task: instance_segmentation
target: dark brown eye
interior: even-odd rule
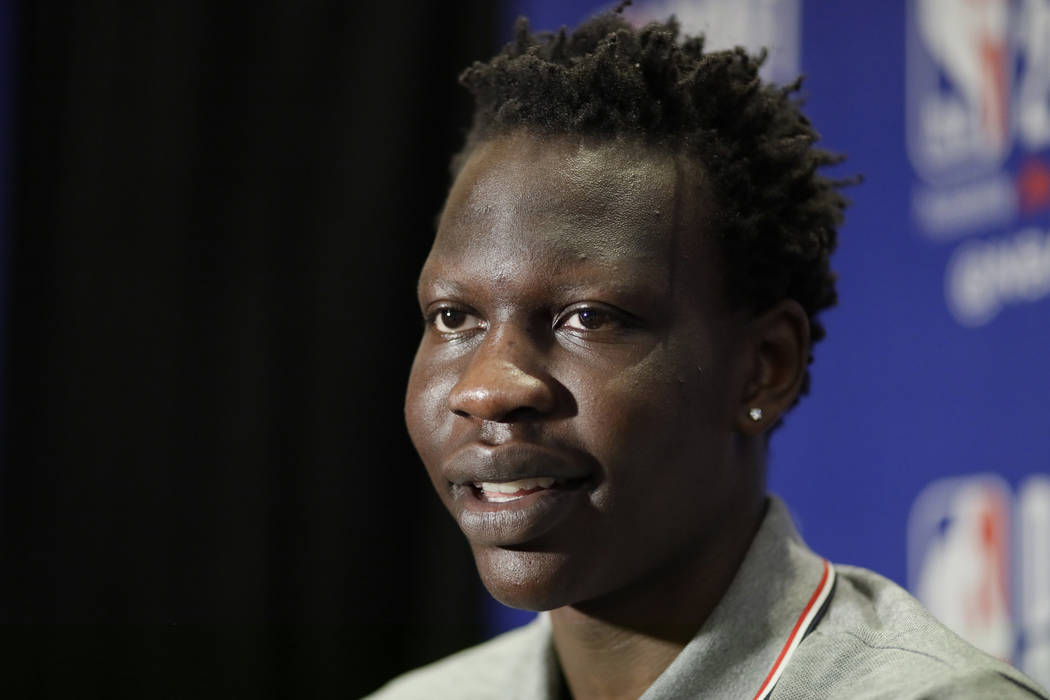
[[[466,314],[460,311],[453,309],[445,309],[440,312],[441,320],[445,326],[450,329],[455,329],[462,325],[466,318]]]
[[[613,321],[609,314],[600,310],[592,308],[583,308],[572,313],[566,320],[564,325],[573,328],[583,330],[598,330],[606,326]]]
[[[482,324],[478,318],[464,311],[453,308],[443,308],[438,311],[434,318],[434,324],[436,329],[442,333],[455,333],[480,328]]]

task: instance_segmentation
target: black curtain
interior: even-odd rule
[[[454,80],[460,68],[496,50],[499,3],[477,0],[456,3],[382,2],[155,0],[146,3],[25,1],[19,10],[16,158],[6,329],[3,461],[0,470],[0,621],[7,623],[0,684],[6,697],[358,697],[398,672],[478,640],[479,587],[466,546],[432,493],[403,428],[402,401],[408,369],[421,326],[413,288],[448,181],[447,164],[468,121],[468,98]]]

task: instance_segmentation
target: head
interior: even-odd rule
[[[410,379],[405,409],[410,434],[437,490],[469,539],[483,580],[495,597],[515,607],[546,609],[601,600],[741,555],[761,515],[767,435],[808,388],[812,345],[824,335],[816,315],[836,301],[829,260],[845,201],[817,169],[837,159],[812,147],[817,137],[790,97],[794,89],[763,85],[757,76],[761,59],[736,51],[704,54],[701,38],[680,40],[674,21],[636,30],[611,13],[567,33],[534,37],[521,22],[515,39],[497,58],[466,70],[461,80],[475,94],[477,109],[465,148],[453,163],[454,179],[418,289],[426,326]]]

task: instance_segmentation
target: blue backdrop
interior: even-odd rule
[[[715,48],[772,46],[766,77],[779,82],[804,72],[807,113],[822,135],[822,146],[850,155],[841,174],[863,173],[866,182],[855,190],[833,265],[840,274],[840,307],[824,315],[829,337],[817,347],[812,390],[773,441],[770,487],[788,502],[810,546],[835,561],[870,567],[910,588],[942,619],[988,651],[1012,660],[1046,685],[1050,680],[1050,330],[1050,0],[933,0],[836,2],[811,0],[638,0],[629,11],[634,22],[676,14],[688,32],[704,31]],[[526,14],[537,29],[571,25],[608,5],[582,0],[518,0],[507,15]],[[526,617],[488,601],[493,631],[521,623]]]

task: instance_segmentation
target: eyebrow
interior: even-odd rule
[[[599,291],[604,295],[606,294],[625,298],[660,298],[670,293],[671,277],[670,274],[660,276],[653,280],[626,282],[622,276],[604,275],[600,278],[585,279],[583,280],[552,281],[544,287],[550,295],[565,296],[586,295],[587,292]],[[417,293],[421,298],[423,295],[469,298],[480,293],[487,293],[487,288],[507,289],[507,284],[502,284],[498,275],[464,282],[445,277],[429,277],[421,275],[417,285]],[[479,291],[476,287],[485,286],[486,292]]]

